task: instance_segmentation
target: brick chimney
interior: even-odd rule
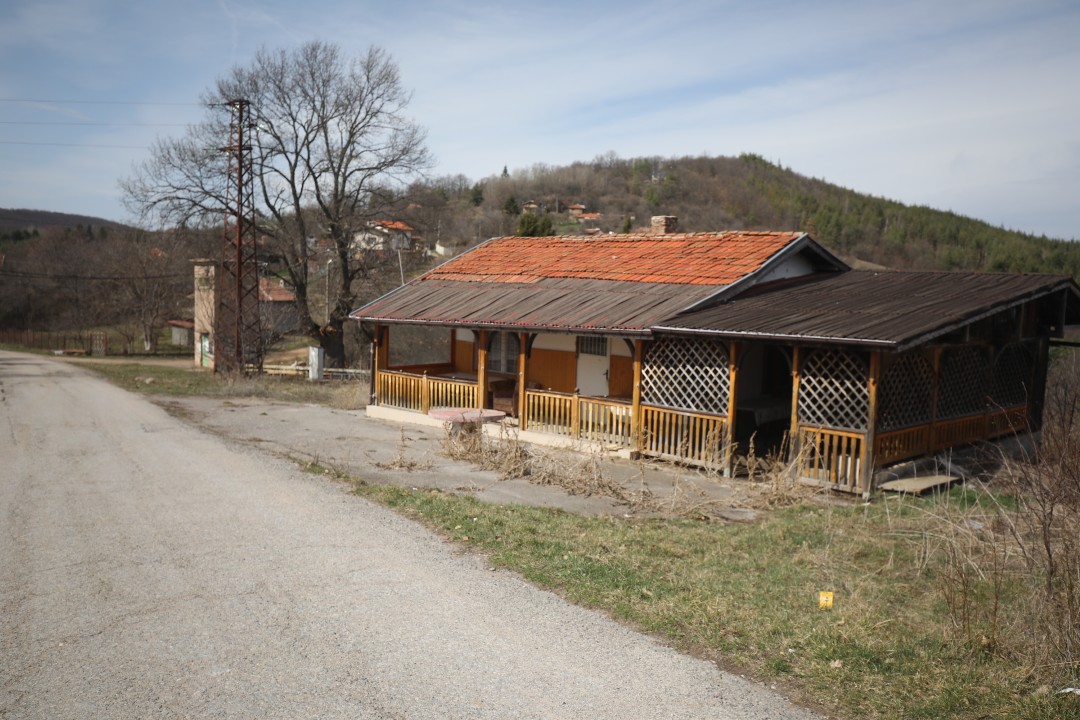
[[[677,217],[666,215],[664,216],[653,216],[651,219],[651,228],[652,234],[658,235],[675,233],[677,228]]]

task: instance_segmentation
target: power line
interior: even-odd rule
[[[147,150],[151,148],[145,146],[120,145],[64,143],[46,142],[14,141],[8,141],[0,140],[0,144],[5,145],[40,146],[68,147],[79,148],[120,149]]]
[[[175,273],[156,275],[128,276],[99,276],[68,274],[56,274],[40,272],[20,271],[4,269],[0,269],[0,276],[5,276],[32,279],[63,280],[72,281],[127,281],[160,280],[188,277],[188,273]]]
[[[55,104],[59,105],[70,104],[122,105],[136,106],[204,107],[203,103],[156,102],[109,100],[68,100],[46,99],[12,98],[0,98],[0,102],[38,104]]]
[[[56,126],[93,126],[116,127],[183,127],[188,125],[188,123],[136,123],[114,122],[82,122],[60,121],[0,121],[0,125]]]

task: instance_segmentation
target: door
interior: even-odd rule
[[[607,337],[591,336],[582,336],[577,339],[578,346],[577,371],[577,388],[581,395],[601,397],[607,396],[609,391],[609,372],[608,341]]]

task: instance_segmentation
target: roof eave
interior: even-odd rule
[[[587,334],[598,335],[648,337],[652,336],[652,330],[647,328],[565,326],[532,324],[518,324],[457,320],[425,320],[386,318],[371,316],[358,316],[355,312],[348,317],[361,323],[395,325],[422,325],[442,327],[472,329],[490,329],[504,331],[527,332],[542,332],[566,334]]]
[[[750,339],[766,341],[775,341],[795,343],[834,344],[839,344],[873,348],[891,351],[897,351],[897,343],[888,340],[829,336],[820,336],[797,334],[773,333],[758,333],[745,331],[717,330],[671,327],[663,326],[653,326],[653,333],[662,333],[721,337],[733,339]]]

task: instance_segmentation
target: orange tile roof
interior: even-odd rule
[[[378,220],[373,223],[375,226],[390,230],[396,230],[406,232],[414,232],[415,229],[403,221],[391,220]]]
[[[262,302],[295,302],[296,298],[295,294],[292,290],[285,287],[279,282],[266,277],[259,277],[259,300]]]
[[[785,246],[802,236],[800,232],[766,232],[735,231],[654,235],[562,236],[544,238],[514,237],[496,238],[432,270],[423,278],[492,283],[535,283],[545,279],[567,278],[689,285],[728,285],[756,270]]]

